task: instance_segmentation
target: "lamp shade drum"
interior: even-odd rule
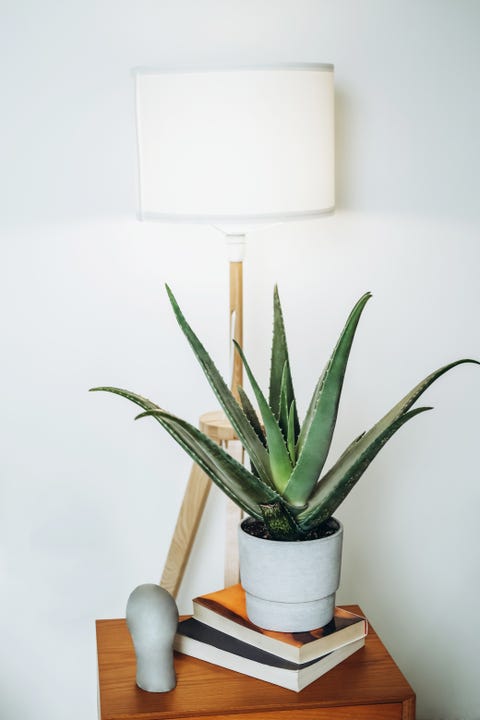
[[[299,65],[200,71],[170,71],[142,69],[135,70],[137,135],[139,164],[139,215],[141,219],[214,223],[229,222],[272,222],[313,217],[332,212],[334,208],[334,88],[332,64]]]

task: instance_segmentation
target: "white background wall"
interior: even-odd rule
[[[266,381],[273,283],[278,281],[283,299],[297,393],[303,408],[352,304],[368,288],[374,293],[361,322],[352,354],[334,446],[337,451],[375,421],[426,373],[460,356],[480,357],[479,312],[479,131],[480,3],[475,0],[136,0],[3,0],[0,5],[1,89],[0,138],[1,307],[0,658],[0,715],[3,720],[86,720],[96,717],[95,618],[122,616],[128,594],[138,583],[158,581],[191,462],[153,422],[132,423],[136,408],[116,397],[87,394],[88,387],[104,383],[130,387],[194,422],[216,403],[173,319],[162,286],[171,283],[188,317],[224,371],[227,366],[227,271],[222,239],[209,229],[141,224],[135,220],[135,161],[132,66],[322,60],[336,65],[338,152],[338,213],[328,220],[264,229],[250,242],[245,270],[246,349],[262,381]],[[404,427],[377,458],[338,514],[346,525],[344,568],[339,601],[360,603],[418,694],[418,718],[480,719],[478,672],[480,576],[478,446],[479,368],[464,365],[440,380],[424,398],[437,409]],[[222,498],[213,493],[180,597],[181,609],[188,610],[191,597],[222,585]]]

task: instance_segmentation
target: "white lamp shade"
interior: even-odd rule
[[[334,99],[333,66],[317,64],[200,72],[168,72],[138,69],[135,74],[139,170],[139,215],[141,219],[176,220],[214,223],[243,223],[270,222],[317,216],[334,210]]]

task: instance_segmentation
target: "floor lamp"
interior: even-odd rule
[[[243,260],[246,234],[261,225],[319,217],[334,210],[334,99],[333,66],[328,64],[293,64],[258,67],[202,70],[172,70],[139,69],[135,71],[139,183],[139,219],[144,220],[208,224],[222,231],[226,237],[230,264],[230,337],[243,344]],[[176,596],[208,494],[210,479],[195,465],[191,473],[160,584]],[[222,414],[214,412],[200,417],[200,428],[219,443],[230,444],[236,437]],[[231,507],[227,542],[225,584],[237,582],[238,574],[234,535],[238,519]],[[234,395],[242,381],[242,368],[237,354],[233,354],[231,388]]]

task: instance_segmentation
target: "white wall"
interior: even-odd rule
[[[223,246],[216,233],[207,229],[140,224],[135,220],[133,95],[130,68],[137,65],[318,61],[336,63],[339,213],[326,221],[264,229],[250,243],[246,265],[246,349],[262,380],[266,380],[273,283],[280,285],[290,339],[293,369],[303,407],[351,306],[366,288],[375,294],[362,319],[350,363],[335,443],[337,452],[433,368],[461,356],[479,357],[479,129],[480,3],[473,0],[279,0],[63,1],[4,0],[0,5],[1,89],[1,353],[2,375],[0,518],[1,627],[0,712],[1,720],[85,720],[96,715],[94,618],[122,616],[128,594],[138,583],[158,580],[191,463],[151,422],[132,423],[135,408],[115,397],[87,394],[88,387],[103,383],[130,387],[193,421],[216,404],[172,317],[161,285],[172,284],[187,314],[223,370],[227,367],[227,276]],[[479,368],[464,365],[440,380],[424,398],[436,411],[413,421],[384,449],[339,512],[346,525],[344,569],[339,601],[360,603],[418,694],[418,718],[480,719],[478,672],[480,570],[478,452]],[[186,610],[193,595],[221,586],[222,499],[213,494],[179,601]]]

